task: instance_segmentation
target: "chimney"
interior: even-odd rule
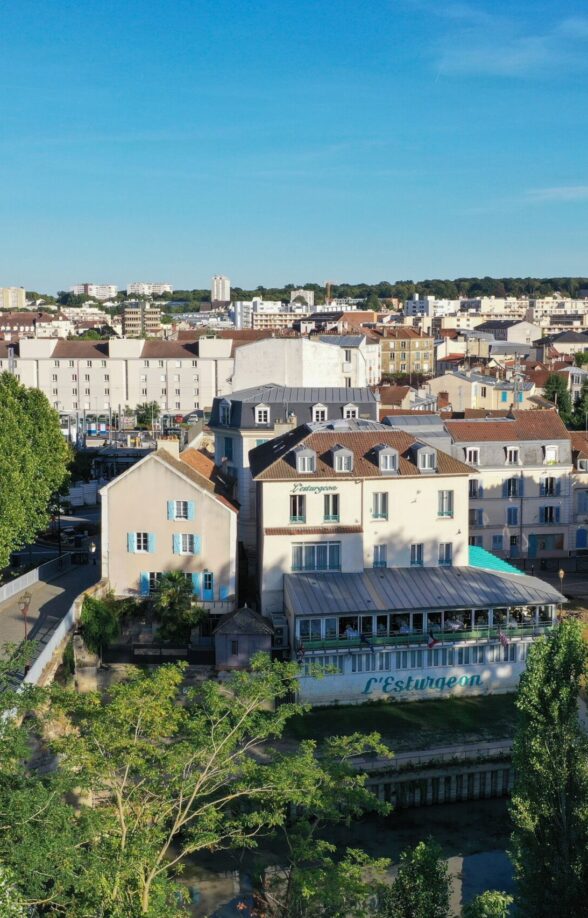
[[[162,437],[157,439],[156,444],[158,451],[165,451],[173,457],[171,458],[179,459],[179,439],[175,437]]]

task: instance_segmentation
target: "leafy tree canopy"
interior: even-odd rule
[[[384,918],[449,918],[449,904],[451,883],[446,862],[443,858],[439,845],[432,840],[420,842],[415,848],[404,851],[401,855],[398,873],[393,885],[381,893],[382,906],[379,914]]]
[[[548,377],[544,389],[544,397],[556,405],[563,422],[567,425],[572,419],[572,406],[571,397],[564,378],[556,373],[551,373]]]
[[[161,413],[161,409],[159,405],[156,401],[138,404],[134,411],[138,426],[143,427],[151,427],[152,423],[158,419]]]
[[[67,467],[70,460],[70,450],[61,431],[57,412],[51,408],[47,399],[38,389],[30,389],[22,385],[9,372],[0,374],[0,516],[0,569],[7,566],[11,553],[34,539],[49,521],[48,505],[52,495],[62,487],[67,477]]]
[[[526,669],[522,676],[516,702],[520,717],[514,747],[515,785],[510,808],[514,828],[511,853],[517,876],[522,913],[541,918],[557,915],[578,918],[586,915],[586,891],[588,887],[588,741],[580,726],[578,714],[579,691],[587,668],[587,648],[579,622],[567,619],[552,634],[536,641],[530,651]]]
[[[510,912],[510,907],[513,902],[513,897],[503,892],[494,890],[488,890],[474,898],[471,902],[465,905],[463,911],[463,918],[509,918]]]

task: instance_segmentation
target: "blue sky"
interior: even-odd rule
[[[588,275],[588,10],[579,2],[447,3],[436,0],[161,0],[4,0],[0,10],[0,283],[50,291],[84,281],[126,283],[133,280],[164,280],[181,287],[207,287],[211,273],[226,273],[238,285],[447,277],[475,275]]]

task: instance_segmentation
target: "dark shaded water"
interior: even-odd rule
[[[340,828],[329,837],[339,845],[364,848],[370,855],[390,858],[396,864],[403,849],[431,836],[442,846],[453,878],[453,913],[459,913],[460,906],[485,889],[491,888],[512,891],[512,869],[506,853],[511,829],[505,799],[467,802],[395,812],[385,818],[368,817],[355,823],[348,829]],[[258,849],[243,853],[227,852],[195,858],[188,862],[182,880],[190,888],[193,904],[189,912],[195,918],[230,918],[248,916],[248,910],[238,909],[240,903],[250,903],[252,876],[263,866],[279,863],[279,851],[276,846],[264,848],[263,841]]]

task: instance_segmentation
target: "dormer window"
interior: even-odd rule
[[[344,419],[354,419],[358,418],[358,407],[352,404],[347,404],[343,410],[343,415]]]
[[[579,459],[577,464],[579,472],[580,471],[584,471],[582,472],[588,471],[588,460],[586,459]]]
[[[333,450],[333,467],[336,472],[351,472],[353,469],[353,454],[351,450],[340,447],[335,447]]]
[[[270,421],[270,412],[268,407],[262,404],[255,407],[255,421],[256,425],[268,425]]]
[[[423,445],[418,445],[415,447],[416,457],[416,461],[418,469],[423,472],[428,472],[435,471],[437,467],[436,456],[436,450]]]
[[[378,466],[380,471],[384,473],[396,473],[398,470],[398,452],[394,448],[382,445],[377,447],[378,459]]]
[[[520,449],[517,447],[506,447],[506,464],[513,465],[518,465],[520,460]]]
[[[545,463],[549,464],[558,462],[558,446],[554,445],[546,445],[544,448],[544,453]]]
[[[305,474],[315,473],[316,469],[316,454],[313,450],[307,449],[301,449],[296,452],[296,469],[298,473]]]
[[[321,404],[313,405],[312,412],[312,416],[313,422],[326,422],[328,415],[327,407]]]
[[[223,400],[220,404],[219,416],[221,425],[230,425],[231,404],[228,400]]]

